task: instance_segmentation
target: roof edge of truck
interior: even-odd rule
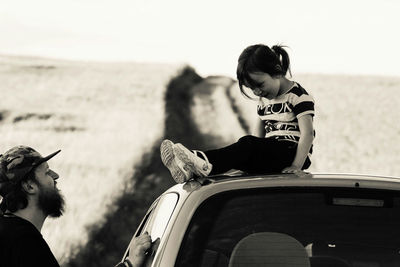
[[[400,187],[400,177],[349,173],[315,173],[285,174],[281,173],[275,174],[269,174],[251,175],[241,172],[237,172],[233,174],[226,174],[206,177],[195,180],[191,180],[185,183],[174,185],[165,192],[177,191],[190,193],[207,187],[211,185],[216,186],[240,185],[244,188],[256,186],[258,184],[262,184],[268,181],[273,186],[328,186],[365,187],[371,187],[371,188],[382,185],[382,189],[388,189],[392,186],[396,187],[397,191]],[[236,188],[238,186],[232,186]]]

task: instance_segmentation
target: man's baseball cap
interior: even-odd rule
[[[13,190],[15,185],[20,181],[26,177],[28,173],[44,162],[48,161],[50,159],[60,152],[62,150],[59,150],[43,158],[37,151],[30,147],[20,145],[10,149],[0,156],[0,195],[4,197],[6,195]]]

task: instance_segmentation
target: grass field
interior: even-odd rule
[[[316,115],[314,121],[314,126],[316,130],[316,137],[314,141],[314,151],[312,159],[313,163],[309,170],[313,172],[327,172],[364,173],[382,175],[400,175],[400,123],[400,98],[398,94],[400,87],[400,77],[349,76],[341,75],[299,74],[292,78],[298,82],[314,97],[316,105]],[[231,90],[236,101],[250,128],[254,128],[258,118],[254,117],[255,107],[256,102],[244,99],[237,90]]]
[[[1,93],[0,116],[0,152],[18,144],[31,145],[44,155],[59,149],[63,152],[50,161],[50,166],[60,174],[59,186],[66,196],[67,208],[65,215],[56,221],[47,219],[43,229],[43,235],[61,263],[67,263],[77,246],[84,245],[88,238],[87,231],[91,226],[103,224],[105,213],[114,208],[113,201],[126,185],[126,181],[135,174],[134,166],[141,163],[142,158],[164,134],[165,112],[164,96],[167,82],[180,70],[181,66],[159,64],[74,62],[45,59],[0,56]],[[396,94],[400,87],[400,77],[337,76],[333,75],[302,74],[293,77],[315,97],[316,105],[315,127],[317,132],[311,172],[354,172],[400,176],[400,148],[399,144],[400,124],[400,99]],[[229,143],[245,133],[231,107],[232,100],[245,125],[251,130],[256,121],[254,104],[241,96],[236,84],[232,82],[229,97],[219,89],[227,85],[210,88],[196,88],[198,95],[193,98],[193,120],[196,124],[208,126],[199,128],[203,133],[212,136],[224,136],[220,142]],[[189,101],[183,97],[181,101]]]
[[[310,171],[325,171],[348,172],[365,173],[387,175],[400,175],[400,123],[400,98],[398,94],[400,87],[400,78],[383,77],[351,76],[307,75],[298,77],[304,87],[310,89],[316,101],[316,111],[315,126],[317,130],[317,135],[315,142],[314,164]]]
[[[75,246],[86,242],[86,228],[95,223],[101,224],[103,213],[112,207],[112,201],[124,185],[124,181],[134,173],[132,166],[140,161],[142,155],[150,149],[156,139],[160,138],[164,130],[163,97],[166,83],[178,71],[178,66],[171,65],[82,63],[31,58],[19,58],[2,56],[0,60],[1,99],[0,150],[4,151],[14,145],[25,144],[35,148],[44,155],[60,149],[63,151],[49,162],[50,166],[60,174],[59,185],[67,200],[67,209],[64,216],[56,220],[47,220],[43,228],[43,234],[58,259],[62,262],[66,261]]]

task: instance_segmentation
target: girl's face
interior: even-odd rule
[[[269,74],[265,73],[258,72],[256,73],[249,73],[250,78],[259,86],[251,88],[250,86],[245,85],[245,86],[250,88],[256,96],[268,98],[266,99],[273,99],[277,97],[280,93],[280,77],[271,77]]]

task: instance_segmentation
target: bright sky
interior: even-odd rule
[[[0,0],[0,54],[33,55],[69,59],[110,61],[187,62],[203,75],[226,74],[234,77],[237,59],[242,50],[249,45],[259,43],[270,45],[282,43],[290,47],[288,51],[291,57],[293,73],[304,72],[392,75],[400,76],[400,39],[399,35],[400,19],[400,1],[395,0],[215,0],[15,0]]]

